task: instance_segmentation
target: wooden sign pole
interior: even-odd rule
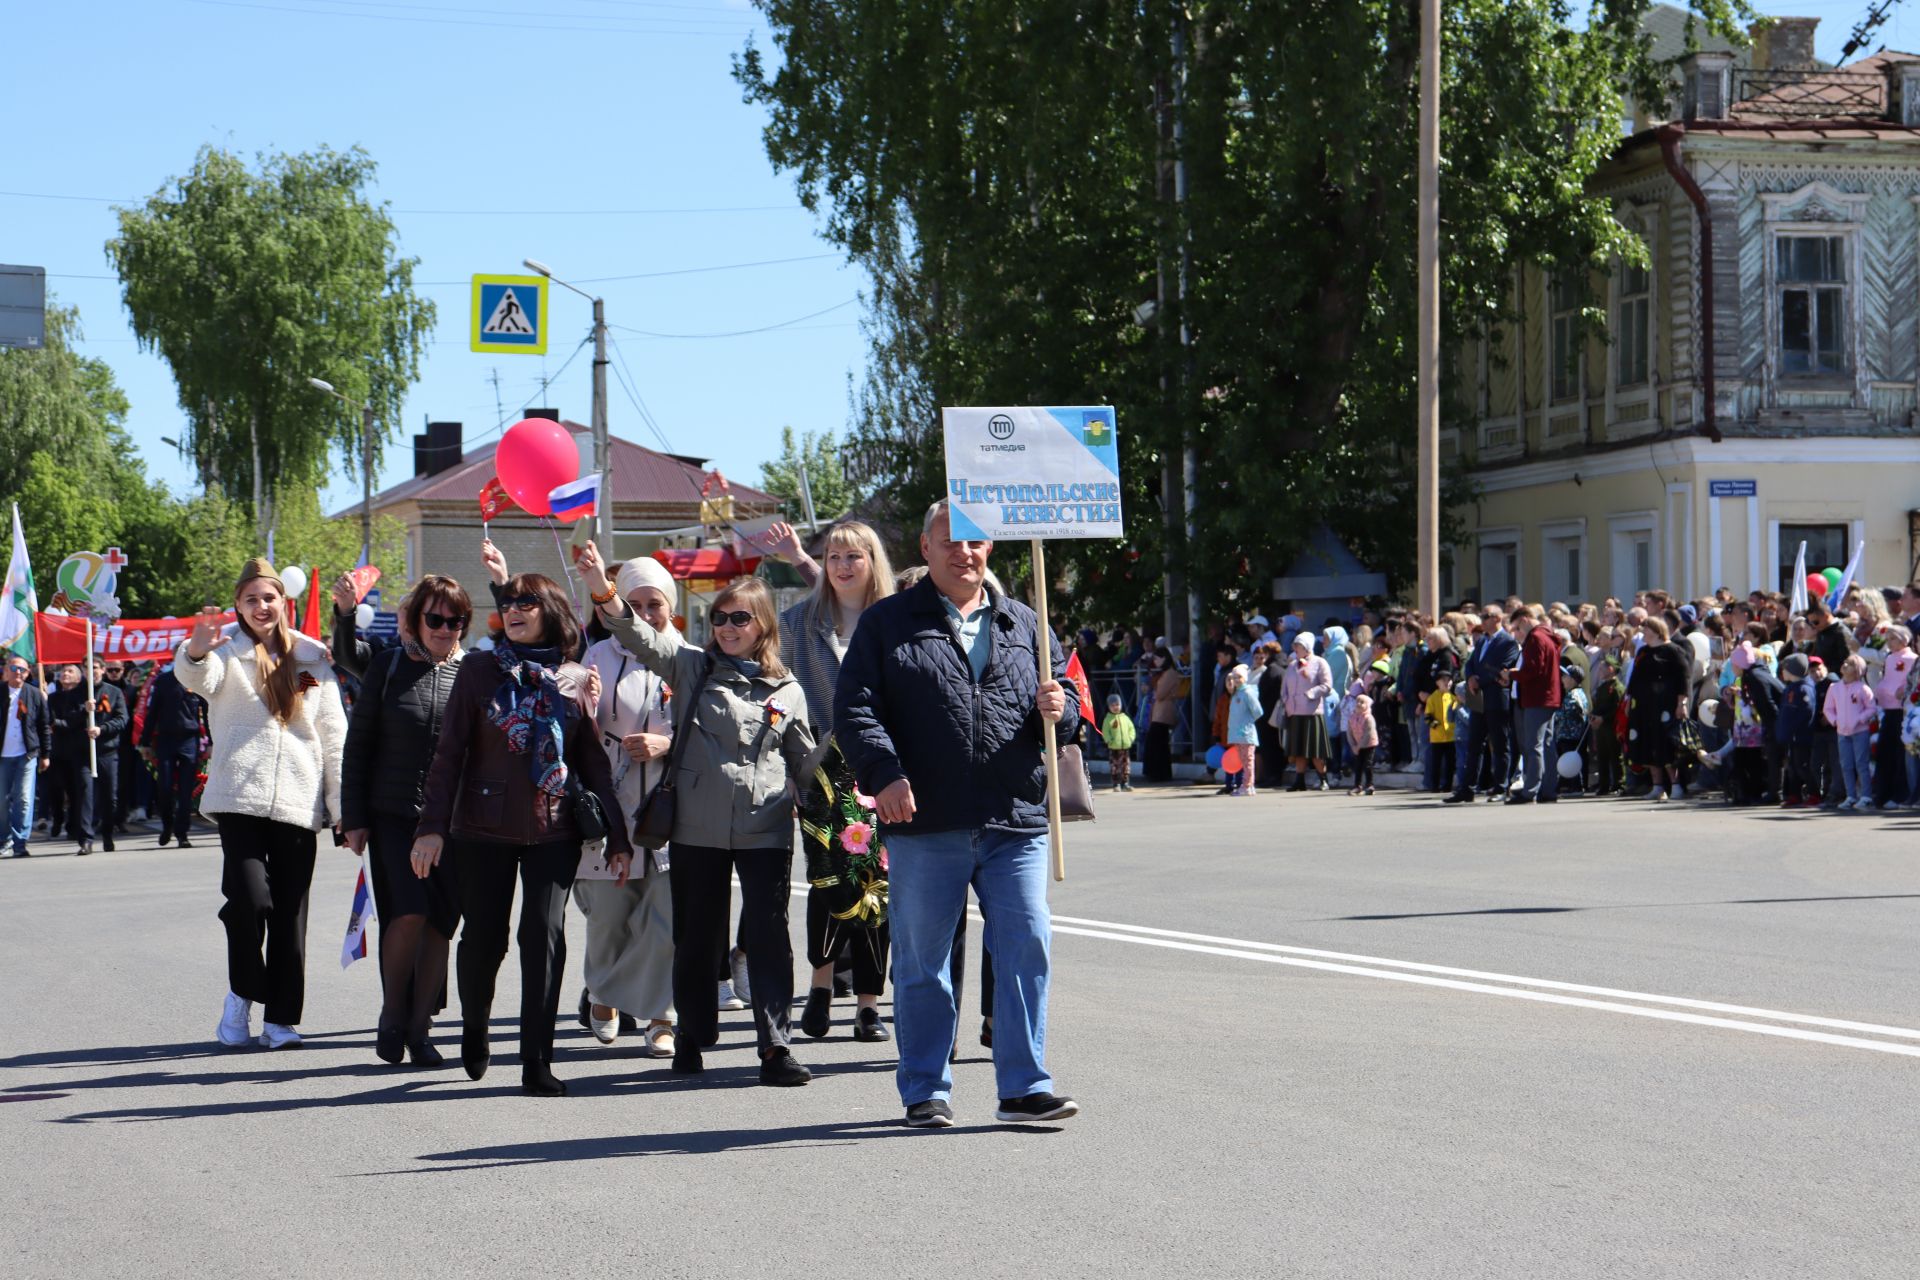
[[[1043,719],[1045,773],[1051,861],[1053,880],[1059,883],[1065,879],[1064,843],[1060,801],[1060,785],[1056,723]],[[1032,539],[1031,544],[1038,632],[1039,677],[1042,684],[1052,679],[1052,638],[1048,607],[1044,544],[1041,539]]]
[[[97,743],[91,732],[96,726],[95,707],[96,692],[92,670],[94,649],[94,629],[91,613],[86,618],[86,653],[84,668],[87,686],[87,719],[90,775],[98,776]]]

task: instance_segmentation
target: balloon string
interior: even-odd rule
[[[564,545],[558,531],[557,527],[548,516],[541,516],[541,520],[552,532],[556,545],[556,551],[561,563],[564,578],[569,587],[569,592],[577,614],[582,613],[577,580],[565,552]]]

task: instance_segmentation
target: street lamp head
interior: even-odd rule
[[[335,393],[335,389],[329,382],[316,378],[309,377],[307,380],[309,384],[316,389],[331,394]]]
[[[523,266],[543,276],[552,277],[553,273],[550,267],[537,260],[529,258],[523,260]]]
[[[160,437],[160,442],[178,450],[182,448],[179,442],[175,439],[171,437]]]

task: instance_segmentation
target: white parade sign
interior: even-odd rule
[[[942,410],[952,533],[971,539],[1060,539],[1124,537],[1115,411],[1109,406],[948,408]]]

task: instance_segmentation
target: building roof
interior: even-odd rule
[[[1641,21],[1641,30],[1651,38],[1650,54],[1655,61],[1665,61],[1680,58],[1691,50],[1734,53],[1741,65],[1745,64],[1748,47],[1744,42],[1738,42],[1710,33],[1706,24],[1688,9],[1665,3],[1652,5]]]
[[[613,436],[611,440],[611,500],[617,504],[698,505],[707,471],[699,464]],[[431,476],[417,476],[375,495],[374,508],[380,510],[402,502],[475,502],[482,487],[495,474],[494,457],[498,439],[464,453],[459,463]],[[738,503],[759,507],[776,508],[781,500],[773,495],[732,480],[728,490]],[[576,436],[590,434],[591,428],[569,420],[558,424]]]
[[[1749,71],[1739,73],[1738,99],[1730,109],[1735,120],[1856,120],[1887,124],[1888,100],[1887,71],[1892,65],[1920,61],[1915,55],[1894,51],[1883,51],[1837,68],[1773,73]]]

